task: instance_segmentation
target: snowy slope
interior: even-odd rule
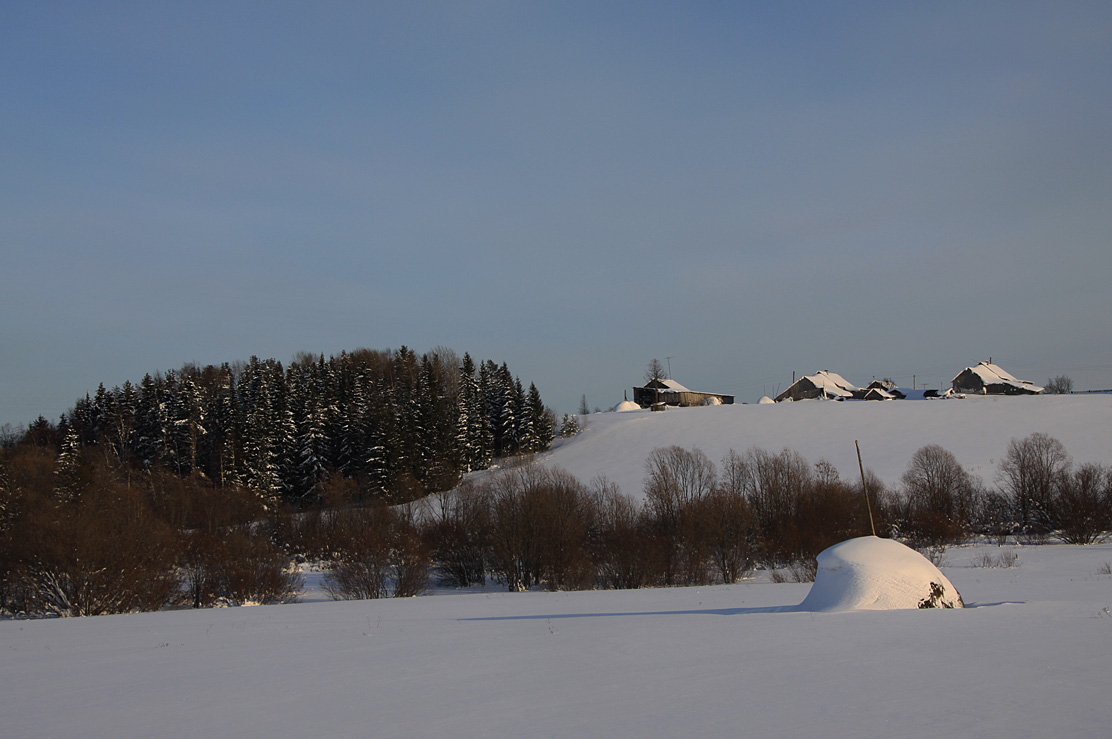
[[[865,465],[887,482],[898,482],[916,450],[927,444],[938,444],[952,452],[966,469],[991,484],[1010,439],[1044,431],[1062,442],[1075,461],[1112,463],[1112,394],[1061,396],[981,397],[911,401],[807,401],[792,403],[720,406],[588,415],[581,435],[562,441],[544,457],[545,463],[562,467],[586,483],[601,475],[618,484],[624,493],[641,496],[645,460],[654,448],[676,444],[687,448],[698,447],[717,465],[731,449],[741,453],[754,445],[774,452],[786,447],[799,452],[812,463],[825,459],[835,465],[845,480],[858,479],[855,439],[860,442]]]

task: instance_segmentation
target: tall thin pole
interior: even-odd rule
[[[855,440],[863,489],[869,514],[870,525],[873,537],[876,536],[875,524],[868,494],[867,483],[864,471],[859,442]]]

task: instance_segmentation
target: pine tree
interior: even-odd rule
[[[243,475],[245,484],[257,492],[264,504],[270,509],[277,508],[281,491],[280,464],[280,450],[277,444],[278,411],[273,406],[276,396],[270,387],[273,375],[272,368],[261,362],[253,356],[244,371],[242,399],[244,424],[243,433]]]
[[[535,385],[531,383],[529,389],[527,402],[528,412],[532,422],[535,445],[531,451],[536,452],[544,451],[549,448],[554,437],[554,425],[552,419],[552,414],[545,406]]]
[[[515,378],[514,391],[515,414],[518,420],[516,432],[517,448],[518,453],[530,454],[538,451],[539,445],[534,426],[534,418],[529,405],[529,400],[523,388],[519,378]]]
[[[295,498],[302,499],[310,495],[320,481],[325,478],[327,469],[325,458],[328,442],[326,431],[326,416],[319,403],[310,406],[305,423],[298,440],[297,478],[293,493]]]
[[[161,381],[146,374],[140,384],[136,406],[135,429],[132,439],[133,452],[140,463],[148,467],[161,461],[164,449],[164,431],[165,427],[164,410],[161,394]]]
[[[55,488],[55,494],[62,502],[70,502],[76,499],[80,493],[80,467],[81,444],[80,436],[76,428],[69,425],[63,437],[62,448],[56,463],[55,473],[57,480]]]

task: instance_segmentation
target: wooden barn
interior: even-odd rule
[[[983,361],[974,367],[967,367],[952,380],[953,391],[957,393],[995,395],[1029,395],[1042,393],[1043,388],[1028,381],[1020,380],[989,361]]]
[[[776,402],[805,400],[812,399],[832,399],[843,400],[855,397],[862,390],[835,373],[821,370],[814,375],[802,377],[774,399]]]
[[[662,403],[669,406],[684,407],[707,405],[728,405],[734,403],[734,396],[724,394],[692,391],[672,379],[658,379],[648,382],[644,387],[633,387],[633,401],[644,408]]]

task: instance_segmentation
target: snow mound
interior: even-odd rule
[[[896,541],[870,536],[848,540],[831,547],[818,554],[816,579],[809,594],[799,606],[800,610],[813,611],[879,610],[926,608],[965,608],[961,597],[950,581],[932,563],[919,553]]]
[[[624,400],[613,408],[613,412],[622,412],[640,410],[642,409],[638,404],[628,400]]]
[[[758,404],[773,404],[776,402],[766,394],[759,399]]]

